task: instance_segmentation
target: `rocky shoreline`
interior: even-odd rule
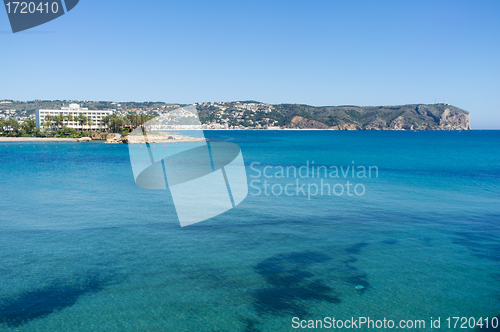
[[[108,143],[113,144],[139,144],[150,143],[148,144],[157,143],[167,143],[188,142],[203,141],[206,139],[193,137],[183,135],[167,134],[150,134],[145,137],[141,135],[140,136],[132,135],[124,135],[109,133],[95,133],[90,137],[80,139],[77,141],[82,142],[96,140],[104,140]]]
[[[471,130],[470,123],[470,114],[452,106],[448,106],[441,112],[428,106],[423,105],[419,105],[412,109],[401,110],[402,114],[396,117],[391,120],[387,119],[383,120],[379,115],[371,114],[365,115],[368,120],[364,123],[358,120],[358,123],[346,122],[351,119],[346,118],[343,122],[333,126],[329,126],[319,121],[310,119],[300,116],[294,116],[287,127],[287,129],[312,129],[335,130],[378,130],[382,131],[389,130],[443,131],[466,130]]]

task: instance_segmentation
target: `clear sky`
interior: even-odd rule
[[[82,0],[72,11],[53,21],[25,32],[12,35],[5,10],[0,9],[0,99],[30,100],[35,99],[61,99],[127,101],[160,101],[180,103],[215,101],[255,100],[270,103],[301,103],[313,105],[396,105],[400,104],[446,102],[469,111],[473,129],[500,129],[500,1],[358,1],[354,0],[294,1],[255,0],[249,1]]]

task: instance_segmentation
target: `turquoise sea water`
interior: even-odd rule
[[[249,195],[239,206],[212,219],[181,229],[169,191],[144,190],[135,185],[126,146],[101,143],[0,143],[0,331],[292,331],[292,318],[308,319],[366,317],[374,319],[425,320],[427,324],[421,331],[431,330],[428,322],[431,317],[445,319],[450,316],[491,318],[500,315],[500,131],[437,132],[234,131],[209,131],[204,134],[212,140],[236,143],[241,147],[248,175]],[[326,178],[311,177],[267,178],[284,166],[297,168],[314,162],[314,166],[336,167],[376,167],[379,176]],[[322,180],[330,185],[351,183],[365,189],[363,195],[303,195],[295,186],[297,181],[313,189]],[[276,194],[288,184],[292,195]],[[264,193],[264,179],[275,192]]]

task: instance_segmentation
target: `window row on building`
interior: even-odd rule
[[[82,108],[77,104],[70,104],[69,107],[63,107],[59,110],[55,110],[41,109],[36,111],[36,121],[37,127],[41,127],[46,120],[47,116],[57,116],[61,115],[66,116],[73,116],[73,120],[64,120],[62,124],[70,128],[74,128],[90,130],[98,129],[103,128],[107,128],[103,120],[106,116],[113,114],[114,110],[88,110],[88,108]],[[92,125],[86,124],[82,126],[78,120],[76,119],[79,115],[83,115],[92,120]]]

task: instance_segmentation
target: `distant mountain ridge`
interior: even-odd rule
[[[448,104],[413,104],[397,106],[384,106],[372,107],[348,106],[316,107],[305,105],[284,104],[275,106],[277,111],[283,114],[288,120],[285,127],[304,129],[309,128],[340,130],[470,130],[470,113],[464,110]]]
[[[245,128],[304,129],[355,130],[470,130],[470,113],[464,110],[448,104],[413,104],[394,106],[328,106],[320,107],[298,104],[285,104],[271,105],[252,101],[248,102],[200,103],[196,105],[203,123],[216,125],[227,124],[229,128]]]
[[[467,111],[445,103],[433,104],[413,104],[394,106],[325,106],[321,107],[298,104],[280,104],[274,105],[253,101],[238,101],[236,102],[207,102],[195,104],[198,111],[201,122],[211,129],[308,129],[351,130],[470,130],[470,115]],[[127,102],[60,100],[42,100],[28,101],[0,100],[0,117],[13,117],[21,119],[34,116],[35,109],[59,109],[72,103],[79,103],[83,107],[100,110],[105,109],[114,109],[120,117],[130,113],[153,115],[159,115],[183,105],[161,102]]]

